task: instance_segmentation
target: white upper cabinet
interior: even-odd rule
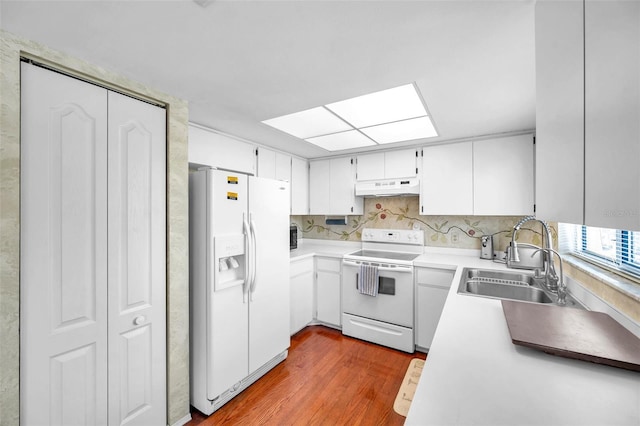
[[[583,213],[584,133],[583,22],[582,2],[557,2],[545,1],[536,3],[535,19],[536,62],[536,215],[542,219],[552,221],[561,221],[581,224],[584,220]]]
[[[637,164],[640,157],[640,3],[636,1],[602,1],[586,0],[585,6],[585,111],[585,225],[630,230],[640,230],[640,169]]]
[[[276,178],[276,152],[265,148],[260,147],[256,148],[257,176],[265,178],[274,179]]]
[[[420,213],[424,215],[473,215],[474,211],[473,198],[473,142],[466,142],[444,145],[428,146],[423,149],[421,176]]]
[[[255,162],[255,146],[251,144],[219,133],[212,130],[205,129],[194,125],[189,125],[189,132],[188,155],[189,162],[208,166],[221,168],[245,173],[254,175],[256,171]]]
[[[421,177],[420,214],[425,215],[528,215],[533,214],[534,205],[533,136],[529,134],[477,141],[424,147],[423,151]]]
[[[520,135],[473,142],[474,210],[474,215],[530,215],[534,213],[534,151],[533,136],[529,134]]]
[[[537,215],[541,219],[617,229],[640,230],[640,170],[637,166],[637,160],[640,156],[640,129],[637,124],[640,113],[640,55],[640,4],[636,2],[617,2],[589,0],[582,2],[538,1],[536,5],[536,133],[536,193]]]
[[[305,215],[309,214],[309,164],[306,160],[295,157],[292,157],[291,166],[291,215]]]
[[[401,178],[415,177],[417,174],[416,163],[417,165],[417,150],[413,149],[406,149],[379,153],[365,154],[358,155],[357,160],[357,181],[384,179]]]
[[[257,147],[257,176],[272,179],[280,180],[289,182],[291,178],[291,156],[262,147]]]
[[[290,182],[291,181],[292,165],[292,157],[286,154],[276,152],[275,159],[275,179],[278,180]]]
[[[373,153],[371,154],[362,154],[357,156],[357,181],[383,179],[385,178],[385,158],[384,153]]]
[[[414,149],[408,149],[404,150],[400,150],[385,152],[385,178],[401,178],[416,177],[418,173],[417,166],[418,154],[417,156],[418,150]]]
[[[354,184],[355,180],[355,169],[353,158],[346,157],[323,160],[310,161],[309,180],[310,214],[327,215],[347,215],[363,213],[363,199],[355,196]]]

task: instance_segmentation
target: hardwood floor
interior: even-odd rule
[[[411,358],[427,358],[424,353],[409,354],[341,335],[340,331],[320,326],[309,326],[292,337],[288,358],[231,401],[207,418],[196,410],[192,408],[192,420],[188,425],[305,425],[402,425],[406,419],[393,411],[393,403]]]

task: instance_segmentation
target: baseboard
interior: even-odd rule
[[[186,424],[192,419],[191,414],[187,414],[182,418],[177,421],[171,425],[169,426],[182,426]]]

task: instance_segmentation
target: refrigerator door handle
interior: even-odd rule
[[[243,295],[243,303],[247,303],[247,296],[249,292],[250,284],[250,275],[252,270],[251,265],[251,242],[250,227],[245,213],[243,213],[243,232],[245,239],[245,263],[244,272]]]
[[[252,299],[253,294],[255,291],[256,282],[257,264],[257,257],[255,227],[255,223],[250,214],[250,219],[251,242],[252,256],[251,254],[252,270],[252,275],[251,284],[249,290],[250,298]]]

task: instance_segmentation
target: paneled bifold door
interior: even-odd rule
[[[21,423],[25,425],[166,424],[166,370],[165,173],[166,117],[164,109],[34,65],[23,63],[21,78],[21,219],[20,376]]]

